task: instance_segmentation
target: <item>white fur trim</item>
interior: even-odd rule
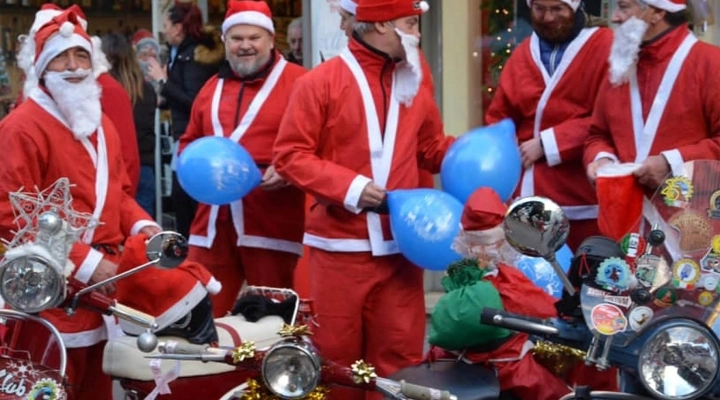
[[[107,72],[111,69],[111,65],[102,49],[101,39],[96,36],[91,36],[92,48],[92,63],[93,73],[96,78],[102,74]]]
[[[342,9],[354,15],[356,14],[357,3],[351,0],[340,0],[339,5]]]
[[[59,33],[63,36],[67,38],[68,38],[74,33],[75,27],[71,22],[67,21],[66,21],[60,26]]]
[[[265,14],[255,11],[245,11],[236,13],[225,19],[222,25],[222,30],[223,36],[232,26],[242,24],[259,26],[267,30],[273,34],[275,33],[274,25],[272,19]]]
[[[581,2],[580,0],[559,0],[563,3],[569,6],[573,11],[577,11]],[[531,6],[533,0],[527,0],[527,6]]]
[[[107,339],[107,330],[104,324],[97,328],[89,330],[73,333],[61,333],[61,336],[67,348],[75,348],[88,347]]]
[[[61,14],[63,11],[59,10],[47,9],[45,10],[40,10],[35,14],[35,18],[32,25],[30,29],[30,34],[32,35],[36,33],[40,28],[49,22],[55,17]],[[83,30],[87,30],[87,22],[85,19],[78,17],[78,20]]]
[[[678,149],[673,149],[665,151],[661,152],[664,157],[671,168],[673,176],[681,176],[685,175],[684,162],[682,155]]]
[[[626,176],[632,174],[636,170],[641,167],[641,164],[635,163],[610,163],[612,164],[607,164],[598,169],[597,173],[597,177],[617,177]]]
[[[91,248],[90,250],[75,274],[75,279],[83,283],[88,283],[97,268],[103,257],[102,253],[96,250]]]
[[[363,210],[357,207],[362,193],[367,185],[372,182],[372,179],[362,175],[357,175],[353,180],[350,185],[346,193],[344,201],[344,205],[347,210],[352,212],[358,214]]]
[[[423,13],[424,13],[428,12],[430,8],[429,4],[425,1],[421,1],[420,4],[420,8]]]
[[[641,0],[645,3],[651,6],[670,12],[678,12],[686,9],[686,4],[679,4],[675,2],[668,0]]]
[[[550,128],[540,132],[540,137],[541,141],[544,151],[547,162],[549,166],[553,167],[562,163],[562,160],[557,142],[555,133],[554,128]]]
[[[42,76],[49,62],[63,52],[71,48],[80,47],[92,54],[92,44],[87,38],[74,32],[71,36],[67,37],[57,34],[50,37],[43,48],[35,63],[35,68],[38,75]]]
[[[209,280],[209,282],[204,286],[211,295],[214,295],[218,293],[222,290],[222,284],[217,280],[213,277]]]
[[[149,220],[138,220],[138,221],[134,223],[132,227],[130,232],[130,236],[133,236],[139,233],[141,229],[152,226],[153,227],[157,227],[161,229],[161,228],[155,221]]]
[[[33,243],[28,243],[8,250],[4,255],[5,261],[11,261],[23,257],[35,256],[46,260],[50,265],[53,268],[60,273],[64,275],[65,270],[44,246]]]

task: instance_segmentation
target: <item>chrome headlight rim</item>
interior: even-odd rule
[[[12,309],[30,314],[36,314],[51,308],[59,306],[65,298],[67,287],[66,279],[59,268],[50,261],[40,255],[32,254],[13,256],[6,253],[6,257],[0,265],[0,295],[7,305]],[[39,305],[33,307],[29,307],[17,302],[15,297],[6,285],[6,273],[17,263],[35,263],[44,265],[47,270],[53,273],[56,290],[48,298],[48,300]]]
[[[656,326],[662,325],[661,329],[658,329],[649,336],[648,336],[639,353],[637,370],[639,380],[648,393],[655,398],[662,400],[689,400],[698,398],[706,394],[713,388],[713,384],[720,373],[720,342],[713,332],[701,323],[691,319],[679,318],[660,322]],[[643,371],[644,362],[648,357],[648,353],[654,348],[653,343],[658,339],[660,335],[671,329],[677,328],[683,328],[693,330],[705,337],[714,351],[715,370],[713,377],[709,379],[697,390],[685,395],[666,395],[655,390],[645,378]],[[651,326],[646,329],[650,330]]]
[[[301,338],[289,338],[275,344],[268,350],[263,358],[261,369],[261,376],[266,387],[270,392],[279,397],[290,400],[302,399],[312,392],[320,383],[322,362],[319,354],[312,344]],[[306,357],[312,364],[314,375],[311,380],[311,384],[302,392],[295,395],[289,395],[285,392],[281,392],[273,386],[271,377],[268,376],[269,369],[268,367],[269,363],[273,362],[273,356],[280,351],[289,349],[297,352],[302,357]]]

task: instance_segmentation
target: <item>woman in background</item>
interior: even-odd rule
[[[102,37],[102,47],[111,65],[110,73],[123,87],[129,95],[133,106],[133,115],[140,158],[140,178],[136,198],[139,205],[149,214],[155,218],[155,208],[156,190],[154,165],[155,167],[155,111],[157,104],[157,97],[153,85],[145,80],[134,50],[128,39],[121,34],[111,33]]]
[[[225,58],[225,54],[219,31],[215,28],[203,26],[201,11],[195,4],[176,1],[166,14],[164,24],[164,34],[170,48],[168,65],[164,68],[153,58],[148,59],[149,66],[148,75],[158,83],[159,95],[165,99],[165,104],[171,111],[171,128],[173,137],[176,142],[184,132],[189,121],[192,104],[197,94],[207,80],[217,72]],[[197,202],[186,194],[178,183],[176,173],[173,173],[172,206],[175,213],[176,231],[188,238],[190,226],[196,212]]]

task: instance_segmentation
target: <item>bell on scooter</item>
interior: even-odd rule
[[[284,399],[300,399],[305,397],[316,388],[320,381],[321,361],[319,354],[310,343],[298,338],[293,338],[280,342],[269,349],[264,357],[262,365],[262,377],[268,389],[277,396]]]

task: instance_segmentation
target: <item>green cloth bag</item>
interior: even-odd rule
[[[502,300],[498,291],[489,281],[481,280],[487,271],[479,267],[476,259],[464,259],[450,266],[446,275],[441,282],[446,292],[439,300],[432,313],[429,340],[430,344],[449,350],[459,350],[480,345],[508,337],[512,333],[506,329],[480,323],[480,316],[483,308],[503,309]]]

